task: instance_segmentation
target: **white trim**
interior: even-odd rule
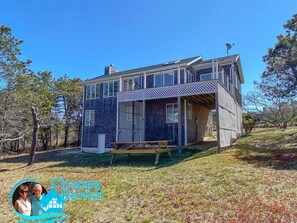
[[[97,78],[93,80],[91,80],[81,81],[82,85],[85,85],[99,82],[100,83],[112,81],[117,80],[122,77],[126,78],[127,77],[132,77],[134,76],[143,74],[143,72],[146,72],[148,74],[152,74],[156,73],[161,72],[161,73],[168,70],[175,70],[177,69],[177,65],[169,66],[169,65],[167,66],[153,69],[149,69],[144,71],[140,71],[132,73],[124,74],[117,76],[108,77],[104,77],[104,75],[102,75]],[[186,64],[178,64],[179,67],[185,67],[188,65]],[[115,72],[114,74],[116,74]]]
[[[213,59],[212,62],[212,78],[210,79],[214,79],[215,68],[215,64]]]
[[[85,85],[83,88],[83,97],[82,112],[82,124],[81,128],[82,126],[81,131],[81,153],[82,151],[83,141],[84,127],[85,127],[84,124],[85,112],[84,108],[85,100]]]
[[[178,83],[176,84],[180,84],[180,67],[178,67],[177,70],[178,79]]]
[[[122,92],[122,86],[123,80],[121,76],[119,80],[119,86],[120,84],[119,88],[119,92]]]
[[[202,60],[202,56],[201,56],[197,57],[197,58],[193,60],[188,63],[187,62],[187,66],[188,66],[194,63],[199,60]]]
[[[187,145],[187,133],[188,135],[187,130],[187,101],[188,100],[184,99],[184,128],[185,136],[184,141],[186,147]]]
[[[215,80],[216,79],[218,79],[218,73],[219,67],[219,63],[217,60],[215,64],[216,66]]]
[[[147,88],[147,76],[145,72],[144,74],[144,81],[143,86],[144,84],[143,89],[145,89]]]
[[[116,113],[117,111],[116,120],[116,142],[120,141],[119,140],[119,103],[120,103],[117,99],[117,108]]]

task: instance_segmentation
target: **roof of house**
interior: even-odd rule
[[[178,60],[172,61],[166,63],[162,63],[154,65],[142,67],[139,68],[122,71],[121,71],[106,75],[102,75],[91,79],[88,79],[81,83],[86,84],[92,83],[95,81],[103,79],[110,79],[115,78],[121,76],[131,75],[132,74],[143,73],[146,71],[156,70],[158,69],[167,68],[169,69],[174,67],[183,66],[187,66],[191,64],[205,64],[209,63],[214,60],[218,60],[220,64],[226,64],[234,62],[239,60],[239,64],[240,62],[239,57],[239,53],[234,55],[226,56],[222,57],[205,60],[204,59],[203,61],[201,56],[197,56]],[[239,72],[241,72],[242,80],[243,82],[243,79],[242,70]]]
[[[59,201],[57,202],[62,202],[63,204],[67,204],[67,202],[63,199],[59,193],[58,193],[53,189],[51,189],[46,195],[45,194],[43,198],[40,202],[40,203],[45,205],[46,206],[48,202],[54,198],[55,198]]]

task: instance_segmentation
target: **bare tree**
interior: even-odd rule
[[[294,101],[294,97],[276,97],[269,94],[265,94],[259,91],[253,91],[244,96],[245,106],[245,110],[256,113],[261,114],[262,118],[262,121],[282,129],[286,129],[288,124],[296,115],[296,101]]]

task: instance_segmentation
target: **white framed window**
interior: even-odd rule
[[[193,120],[192,119],[193,114],[192,109],[192,104],[187,104],[187,119]]]
[[[133,80],[133,90],[136,90],[143,89],[143,82],[142,84],[143,80],[142,82],[143,78],[140,76],[138,77],[134,77]]]
[[[206,74],[201,74],[200,76],[200,80],[203,81],[208,81],[212,79],[212,73],[204,73]]]
[[[157,74],[154,75],[154,87],[158,87],[169,86],[174,85],[174,71],[168,71],[170,72],[166,72]]]
[[[166,104],[166,123],[177,123],[178,121],[178,104],[176,103],[169,103],[171,104]]]
[[[132,121],[132,106],[128,106],[127,109],[127,121]]]
[[[95,84],[91,85],[87,85],[85,89],[86,89],[86,100],[99,98],[100,96],[100,84]]]
[[[117,95],[118,89],[118,81],[114,81],[110,82],[105,82],[103,85],[103,96],[104,98],[108,97],[112,97]]]
[[[154,75],[154,87],[162,87],[163,85],[163,75],[161,74],[156,74],[158,75]]]
[[[164,73],[163,75],[163,79],[164,81],[163,86],[170,86],[174,84],[174,72],[167,72],[169,73]]]
[[[136,76],[138,77],[133,77],[126,79],[123,80],[123,87],[124,85],[123,91],[127,91],[143,89],[143,76]]]
[[[191,83],[195,82],[195,78],[194,73],[193,75],[190,71],[186,70],[186,74],[187,82],[185,83]]]
[[[86,110],[85,113],[85,126],[94,126],[95,120],[95,110]]]

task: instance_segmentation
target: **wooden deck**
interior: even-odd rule
[[[116,154],[128,154],[129,157],[130,155],[131,154],[156,154],[155,164],[157,165],[159,162],[159,158],[161,153],[167,153],[171,158],[171,153],[172,149],[168,148],[168,144],[169,140],[163,140],[161,141],[146,141],[126,142],[113,142],[115,149],[110,152],[112,155],[111,161],[110,163],[112,164],[115,158]]]

